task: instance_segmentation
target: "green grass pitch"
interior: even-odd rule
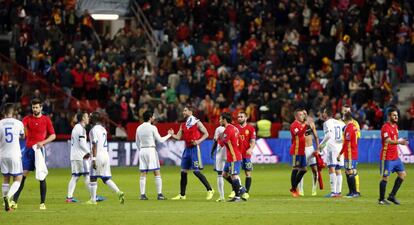
[[[39,211],[39,185],[32,173],[28,179],[21,196],[18,209],[10,213],[0,211],[0,225],[11,224],[53,224],[57,225],[72,224],[158,224],[191,224],[195,225],[204,224],[309,224],[388,224],[414,224],[414,179],[411,175],[414,171],[414,165],[406,165],[407,177],[398,194],[401,205],[380,206],[377,204],[379,180],[379,170],[377,165],[359,165],[362,197],[357,199],[329,199],[322,197],[327,194],[329,188],[327,170],[323,170],[325,190],[318,191],[318,196],[314,197],[310,196],[311,186],[311,178],[310,173],[305,175],[305,197],[295,199],[291,197],[289,192],[290,180],[290,166],[280,164],[276,165],[255,165],[252,187],[249,201],[237,203],[218,203],[214,201],[218,196],[217,191],[212,201],[205,201],[205,190],[196,177],[190,174],[187,189],[187,201],[156,201],[153,173],[147,177],[147,194],[150,201],[138,201],[139,191],[139,175],[136,168],[112,168],[113,179],[126,194],[126,201],[124,205],[120,205],[115,194],[110,192],[109,188],[99,182],[98,193],[106,197],[106,201],[100,203],[96,206],[86,205],[82,203],[64,203],[70,174],[70,169],[51,169],[47,178],[48,192],[46,204],[47,211]],[[162,167],[163,187],[164,193],[169,199],[179,193],[179,167]],[[84,202],[89,198],[82,179],[80,179],[74,196]],[[212,167],[208,167],[204,170],[213,188],[216,189],[216,174],[212,171]],[[391,190],[395,178],[394,174],[387,187],[387,193]],[[347,185],[344,179],[343,192],[347,192]],[[228,195],[230,188],[226,182],[225,187]],[[244,174],[242,178],[244,184]]]

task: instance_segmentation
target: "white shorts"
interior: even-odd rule
[[[335,167],[338,169],[342,168],[344,165],[344,156],[342,155],[339,162],[337,161],[337,157],[339,154],[341,150],[341,148],[339,148],[340,144],[339,146],[335,146],[329,145],[327,151],[327,161],[328,167]]]
[[[108,155],[99,157],[96,158],[96,169],[92,168],[90,173],[90,177],[97,178],[110,178],[112,177],[111,173],[109,157]]]
[[[226,162],[226,158],[227,158],[226,154],[226,149],[223,147],[218,147],[216,153],[215,162],[215,166],[214,170],[218,172],[222,172],[224,169]]]
[[[71,160],[71,171],[73,176],[89,175],[90,167],[90,161],[88,160]]]
[[[18,176],[23,174],[23,171],[22,160],[19,156],[19,158],[2,158],[0,159],[0,163],[1,173],[6,176]]]
[[[158,170],[160,169],[160,164],[158,154],[155,148],[141,148],[139,154],[139,168],[141,172],[146,172]]]
[[[305,147],[305,153],[306,157],[307,165],[312,166],[317,164],[316,161],[316,159],[313,154],[314,152],[314,147],[312,146],[308,146],[310,147]]]

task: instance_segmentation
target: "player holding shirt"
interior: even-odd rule
[[[23,178],[19,190],[15,193],[14,198],[10,206],[11,208],[16,209],[17,207],[17,202],[21,192],[24,187],[25,182],[26,178],[30,171],[35,171],[35,153],[32,147],[37,144],[37,148],[43,149],[43,155],[45,155],[44,148],[45,145],[53,141],[56,137],[54,129],[51,121],[49,117],[45,115],[42,115],[42,102],[38,99],[33,99],[31,102],[32,111],[32,115],[27,116],[23,119],[23,123],[25,128],[26,136],[26,145],[25,149],[22,153],[23,169]],[[45,211],[46,207],[45,205],[46,193],[46,180],[42,180],[40,183],[40,209]]]
[[[112,177],[111,173],[109,155],[108,151],[107,132],[105,128],[101,125],[102,121],[101,116],[99,112],[93,112],[90,117],[91,124],[93,126],[89,133],[89,137],[92,147],[91,152],[92,160],[92,168],[90,176],[90,181],[89,188],[91,199],[86,203],[89,204],[96,205],[97,181],[98,178],[101,178],[102,182],[107,185],[110,189],[116,193],[121,204],[123,204],[125,199],[124,194],[111,179]]]
[[[211,159],[215,158],[215,165],[214,169],[217,173],[218,174],[217,179],[217,183],[219,195],[220,195],[216,202],[223,202],[225,201],[224,196],[224,185],[223,172],[225,165],[227,156],[226,155],[226,150],[223,142],[222,141],[222,136],[225,129],[223,126],[220,126],[216,128],[214,136],[214,142],[211,151]]]
[[[341,159],[341,155],[344,154],[344,164],[346,172],[348,187],[349,185],[349,192],[346,197],[350,198],[359,197],[356,187],[355,178],[356,171],[358,162],[357,163],[358,157],[358,141],[357,134],[358,130],[355,126],[352,120],[351,112],[345,112],[344,118],[346,125],[344,132],[344,140],[341,152],[340,153],[337,158],[338,163]]]
[[[182,156],[181,169],[180,194],[172,198],[172,200],[185,200],[186,198],[185,194],[186,190],[187,182],[187,174],[189,169],[193,170],[194,175],[201,181],[207,190],[207,194],[206,199],[211,200],[213,196],[214,192],[206,178],[201,172],[203,166],[200,149],[199,145],[208,137],[208,132],[202,123],[197,118],[193,116],[193,110],[189,105],[183,109],[183,114],[186,121],[185,123],[181,124],[180,128],[177,134],[173,134],[172,137],[177,140],[184,140],[186,148],[185,148]]]
[[[242,158],[242,155],[239,148],[239,131],[235,126],[231,124],[232,120],[230,113],[225,112],[220,115],[220,123],[225,129],[222,136],[222,140],[226,148],[227,156],[227,161],[224,170],[223,177],[230,177],[232,181],[232,186],[235,193],[235,197],[228,201],[233,202],[239,202],[241,195],[243,200],[248,200],[242,197],[245,192],[245,188],[241,186],[239,177]]]
[[[296,109],[294,113],[295,121],[291,124],[290,129],[292,140],[292,144],[290,148],[290,154],[292,157],[292,161],[293,167],[291,175],[291,187],[290,191],[293,197],[298,197],[299,195],[297,188],[299,183],[302,179],[304,175],[307,171],[306,166],[307,166],[306,162],[305,147],[305,134],[306,130],[305,115],[302,109]]]
[[[10,201],[13,196],[19,188],[22,179],[23,169],[21,157],[21,152],[19,140],[20,138],[24,137],[24,126],[22,122],[13,118],[14,112],[14,105],[8,102],[5,106],[5,118],[0,121],[0,170],[4,177],[2,187],[2,194],[6,211],[10,211]],[[13,177],[13,182],[11,186],[9,186],[10,181],[10,177]]]
[[[90,167],[89,156],[90,158],[90,149],[87,143],[87,135],[86,131],[85,126],[89,124],[89,117],[88,113],[84,112],[78,112],[76,115],[77,123],[74,127],[71,133],[71,152],[70,156],[72,177],[68,185],[68,192],[66,202],[71,202],[75,203],[79,201],[72,196],[75,190],[77,182],[80,176],[84,176],[85,186],[89,189],[89,185],[90,179],[89,175]]]
[[[382,177],[380,184],[380,195],[378,203],[381,205],[388,205],[389,203],[385,198],[386,187],[390,173],[396,172],[398,175],[395,181],[394,186],[392,190],[387,199],[395,204],[399,205],[400,203],[395,197],[406,175],[405,168],[398,155],[397,144],[405,145],[409,145],[407,140],[398,140],[398,115],[397,108],[391,108],[388,112],[388,121],[382,126],[381,133],[382,144],[380,169]]]
[[[320,144],[319,149],[321,151],[326,148],[327,155],[326,160],[329,168],[330,186],[331,193],[325,196],[328,197],[340,197],[342,189],[342,174],[341,170],[344,165],[343,157],[342,155],[339,162],[336,160],[342,148],[343,140],[343,130],[345,125],[342,121],[332,118],[332,110],[328,108],[324,108],[322,116],[325,121],[323,124],[324,137]]]
[[[240,141],[240,151],[242,154],[242,168],[245,172],[246,177],[245,182],[246,193],[244,194],[243,198],[248,199],[249,197],[249,191],[251,186],[252,178],[251,176],[253,168],[253,165],[251,161],[251,156],[252,156],[256,141],[256,133],[255,128],[247,123],[247,114],[244,112],[239,112],[238,117],[238,124],[235,125],[239,131],[241,143]],[[235,196],[230,196],[233,197]]]

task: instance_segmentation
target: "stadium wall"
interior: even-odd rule
[[[254,150],[252,161],[257,164],[291,163],[291,158],[289,154],[289,150],[291,143],[291,139],[279,138],[280,139],[272,138],[270,139],[257,139],[257,146]],[[109,142],[108,144],[111,161],[111,166],[138,166],[138,161],[139,153],[134,142]],[[54,142],[46,145],[46,160],[49,168],[63,168],[70,167],[70,142]],[[157,147],[162,165],[180,165],[182,152],[185,144],[181,141],[167,141],[166,143],[160,144]],[[379,163],[380,159],[381,139],[361,138],[359,142],[359,163]],[[404,146],[399,146],[400,156],[404,163],[414,163],[414,137],[409,139],[410,143],[408,147]],[[210,152],[213,142],[212,140],[207,140],[201,144],[203,164],[210,165],[215,162],[210,156]]]

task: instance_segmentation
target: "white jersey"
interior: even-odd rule
[[[90,149],[88,145],[87,144],[87,136],[85,128],[79,123],[77,124],[76,124],[71,133],[71,149],[70,160],[83,160],[83,158],[86,154],[90,153]]]
[[[158,131],[157,127],[148,122],[143,122],[136,130],[136,143],[138,148],[153,148],[157,147],[155,142],[164,142],[171,136],[169,135],[164,136],[166,137],[161,137]]]
[[[220,126],[216,128],[214,136],[214,140],[217,141],[221,138],[224,132],[225,128],[226,127]],[[216,155],[221,156],[220,158],[222,159],[226,159],[226,151],[224,146],[217,145],[217,151]]]
[[[345,122],[331,118],[324,122],[323,126],[324,132],[324,136],[325,134],[323,141],[320,143],[325,143],[325,141],[328,146],[342,146],[343,140],[343,130],[345,126]]]
[[[102,125],[98,124],[94,126],[89,133],[90,142],[97,145],[96,155],[97,159],[99,157],[108,157],[108,151],[107,132],[106,130]]]
[[[16,119],[12,118],[6,118],[1,120],[0,121],[0,158],[17,158],[21,157],[21,151],[20,144],[19,139],[20,141],[20,136],[24,135],[24,126],[22,122]]]

